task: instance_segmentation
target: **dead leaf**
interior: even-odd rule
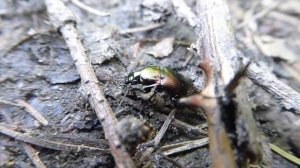
[[[169,56],[172,53],[173,49],[174,37],[168,37],[163,39],[157,43],[147,51],[146,52],[146,53],[154,56],[155,57],[160,58]]]
[[[298,54],[288,45],[287,40],[278,38],[275,38],[271,36],[255,36],[254,39],[255,42],[258,47],[264,55],[277,58],[280,58],[289,62],[290,63],[294,62],[298,60],[299,60]]]

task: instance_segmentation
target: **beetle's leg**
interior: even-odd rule
[[[142,90],[149,88],[156,87],[160,85],[158,84],[155,83],[155,84],[144,86],[143,85]]]
[[[154,94],[155,96],[156,91],[157,93],[156,87],[152,87],[150,91],[149,89],[149,92],[146,92],[140,95],[142,97],[140,98],[148,102],[153,96]]]
[[[145,97],[143,97],[143,99],[147,99],[147,101],[145,102],[147,102],[153,98],[153,97],[156,93],[157,86],[154,87],[154,89],[153,87],[149,93],[147,93],[147,98]],[[144,104],[142,108],[139,112],[140,114],[144,109],[146,104]]]

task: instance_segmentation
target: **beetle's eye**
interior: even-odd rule
[[[131,83],[134,85],[134,84],[138,84],[140,82],[140,78],[139,77],[141,76],[136,76],[132,77]]]
[[[133,76],[129,76],[128,79],[128,81],[133,81],[134,79],[134,77]]]
[[[136,73],[130,73],[128,76],[127,80],[126,81],[127,84],[130,83],[134,85],[134,84],[138,84],[140,81],[140,75]]]

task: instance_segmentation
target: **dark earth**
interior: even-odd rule
[[[109,148],[99,121],[85,96],[80,93],[80,79],[67,47],[63,39],[50,24],[43,2],[38,0],[14,1],[5,0],[0,2],[0,100],[15,103],[19,100],[24,100],[42,114],[49,122],[48,126],[43,126],[22,108],[4,103],[0,103],[0,120],[1,124],[17,125],[20,132],[25,132],[35,137],[72,144],[82,144],[107,149]],[[103,88],[106,97],[119,120],[131,116],[141,119],[154,128],[154,134],[159,130],[164,121],[162,115],[168,115],[173,105],[170,96],[163,92],[159,92],[150,101],[146,98],[145,93],[139,91],[140,84],[131,89],[125,83],[127,75],[134,70],[140,69],[148,65],[156,65],[173,68],[192,79],[194,83],[199,90],[203,89],[204,78],[202,72],[197,66],[199,62],[187,48],[189,44],[196,41],[196,36],[190,27],[176,18],[174,11],[158,11],[149,21],[148,8],[140,4],[144,2],[140,0],[134,1],[126,0],[122,1],[112,0],[108,1],[84,0],[82,2],[101,11],[109,12],[111,17],[100,17],[87,12],[79,8],[69,1],[65,3],[74,13],[78,19],[78,28],[84,46]],[[236,36],[236,45],[246,56],[261,64],[267,71],[271,71],[280,79],[300,93],[299,67],[299,55],[294,54],[298,62],[281,56],[267,56],[250,38],[268,36],[285,41],[291,53],[299,53],[300,47],[300,32],[299,25],[273,17],[267,14],[255,21],[255,28],[245,26],[238,28],[239,24],[244,20],[251,9],[255,14],[269,7],[267,1],[243,1],[229,0],[229,6],[232,14],[233,26]],[[299,122],[299,116],[290,111],[282,109],[276,101],[262,89],[253,84],[249,84],[248,91],[257,125],[266,142],[271,142],[299,157],[300,145],[289,142],[291,138],[299,139],[300,131],[293,123]],[[39,157],[47,167],[115,167],[113,158],[110,154],[98,152],[54,150],[32,145],[39,153]],[[34,166],[22,147],[22,143],[0,133],[0,167],[30,167]],[[207,146],[194,150],[170,156],[174,160],[185,167],[210,167],[211,161]],[[178,126],[172,123],[162,140],[159,146],[190,140],[200,139],[206,136]],[[206,122],[201,111],[182,107],[176,114],[175,118],[193,126],[200,126]],[[149,53],[154,45],[166,37],[171,37],[175,38],[173,51],[167,57],[155,57]],[[118,33],[128,28],[144,26],[153,23],[153,20],[166,24],[153,30],[127,34]],[[175,166],[157,153],[153,153],[150,158],[151,167],[173,167]],[[285,168],[298,167],[272,152],[273,162],[272,167]],[[286,11],[275,7],[274,11],[282,13],[299,21],[300,11]],[[195,10],[195,1],[187,0],[186,3]],[[139,42],[140,48],[138,54],[134,54],[134,48]],[[295,73],[291,73],[286,66],[290,66]],[[142,153],[142,147],[137,150]]]

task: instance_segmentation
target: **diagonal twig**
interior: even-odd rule
[[[158,152],[159,156],[160,155],[165,159],[170,162],[175,166],[179,168],[183,168],[184,167],[177,162],[168,156],[163,153],[159,151]]]
[[[38,152],[30,145],[26,143],[22,143],[22,145],[25,151],[29,157],[32,161],[36,168],[46,168],[46,167],[39,157],[38,154],[40,153]]]
[[[26,102],[23,100],[17,100],[18,104],[24,107],[26,111],[30,114],[37,120],[45,126],[49,125],[48,124],[48,121],[43,115],[30,105]]]
[[[146,159],[152,154],[161,140],[163,136],[168,128],[171,122],[174,117],[176,110],[177,109],[173,109],[169,114],[166,120],[165,120],[163,125],[158,133],[155,137],[153,141],[152,140],[153,146],[153,147],[148,148],[144,153],[139,160],[140,161],[136,164],[139,166],[141,166]]]
[[[132,159],[129,154],[122,145],[118,136],[115,129],[115,125],[117,124],[117,119],[114,114],[108,102],[105,97],[99,82],[88,58],[85,52],[85,50],[80,40],[78,32],[76,28],[76,21],[75,17],[69,9],[59,0],[45,0],[48,14],[50,18],[51,22],[58,30],[62,35],[65,41],[69,48],[71,55],[81,79],[82,89],[82,93],[87,96],[89,101],[96,113],[100,121],[104,131],[106,139],[108,139],[112,155],[113,155],[117,167],[126,167],[124,168],[136,167]]]
[[[25,112],[26,111],[30,114],[37,120],[45,126],[49,125],[48,124],[48,120],[39,112],[29,104],[23,100],[17,100],[17,103],[12,102],[3,100],[0,99],[0,104],[5,104],[18,107],[23,108],[25,108]]]

